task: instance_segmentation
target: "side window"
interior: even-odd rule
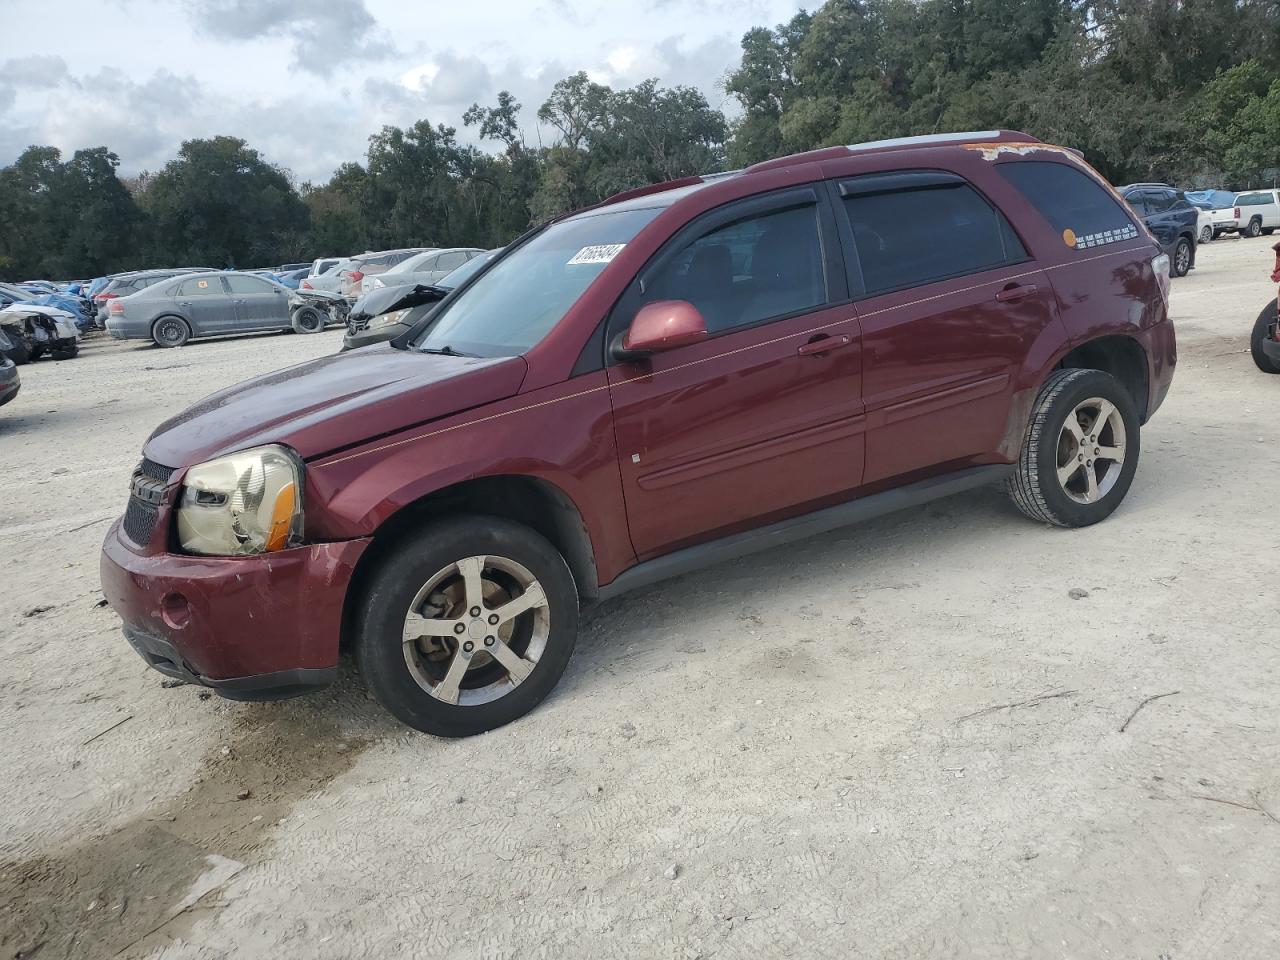
[[[1110,193],[1084,172],[1064,163],[1048,161],[1015,161],[997,165],[996,170],[1026,198],[1061,236],[1068,247],[1083,249],[1138,237],[1138,230],[1125,210]],[[1136,191],[1127,199],[1140,216],[1147,213]]]
[[[469,258],[466,252],[452,252],[440,255],[434,269],[441,270],[451,270],[463,264]]]
[[[237,295],[264,294],[271,293],[274,289],[271,284],[259,278],[246,275],[232,274],[225,277],[231,293]]]
[[[220,295],[224,292],[216,277],[198,277],[183,281],[177,292],[179,296],[195,296],[216,294]]]
[[[1146,191],[1146,202],[1148,207],[1152,212],[1157,213],[1167,212],[1172,208],[1175,197],[1171,192],[1161,191]]]
[[[748,217],[711,230],[691,242],[643,279],[643,293],[635,306],[659,300],[678,299],[690,302],[701,311],[712,334],[815,308],[828,301],[816,204],[808,204]]]
[[[1026,252],[1002,215],[966,183],[949,183],[937,187],[891,190],[845,196],[843,202],[853,235],[867,293],[882,293],[985,270],[1026,259]]]

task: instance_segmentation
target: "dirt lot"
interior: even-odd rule
[[[22,394],[0,413],[6,495],[0,512],[0,957],[657,957],[1112,957],[1187,960],[1280,956],[1280,651],[1276,487],[1280,472],[1280,379],[1259,374],[1247,354],[1247,331],[1271,288],[1269,242],[1222,240],[1202,249],[1199,269],[1173,286],[1181,361],[1171,397],[1144,433],[1142,463],[1126,503],[1106,524],[1072,533],[1026,522],[998,490],[980,491],[653,588],[591,611],[561,688],[529,718],[484,737],[453,743],[404,732],[375,707],[349,665],[339,685],[310,699],[248,706],[165,684],[124,645],[114,613],[98,606],[97,551],[148,431],[163,418],[225,383],[337,349],[340,336],[244,338],[169,351],[92,340],[76,361],[24,366]]]

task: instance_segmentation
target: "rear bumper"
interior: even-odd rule
[[[1150,419],[1162,404],[1170,389],[1177,362],[1177,351],[1176,336],[1173,321],[1166,319],[1141,332],[1137,337],[1145,350],[1148,362],[1148,396],[1146,412],[1143,422]]]
[[[18,394],[21,383],[17,366],[0,356],[0,406],[6,404]]]
[[[203,557],[166,553],[141,554],[127,543],[117,522],[105,538],[100,565],[104,595],[123,621],[126,639],[148,664],[167,675],[209,687],[232,699],[269,699],[299,695],[332,681],[337,666],[343,607],[352,573],[369,540],[303,546],[257,557],[227,558]]]

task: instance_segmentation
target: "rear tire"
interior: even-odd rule
[[[14,346],[5,353],[15,365],[24,365],[32,360],[32,345],[25,335],[18,333],[5,331],[7,338]]]
[[[1211,242],[1215,235],[1210,226],[1206,226],[1201,229],[1199,236],[1199,243],[1204,244]]]
[[[563,557],[546,539],[525,526],[489,516],[459,516],[429,524],[390,549],[375,567],[356,609],[355,652],[359,668],[375,698],[400,721],[420,731],[444,737],[464,737],[494,729],[527,714],[548,695],[564,671],[576,642],[578,601],[574,580]]]
[[[1271,227],[1269,228],[1263,228],[1262,233],[1267,236],[1270,236],[1274,233],[1276,228]]]
[[[1083,369],[1056,370],[1045,382],[1034,405],[1032,417],[1013,476],[1007,482],[1008,491],[1018,508],[1031,519],[1064,527],[1084,527],[1098,522],[1110,515],[1125,497],[1137,467],[1140,448],[1138,415],[1133,398],[1117,379],[1102,371]]]
[[[183,346],[191,338],[191,330],[186,321],[179,317],[169,316],[158,319],[152,328],[152,339],[160,347],[170,348]]]
[[[53,360],[58,361],[72,359],[78,355],[79,346],[77,341],[73,341],[67,346],[50,350],[50,355]]]
[[[1180,237],[1176,244],[1171,264],[1171,274],[1175,277],[1184,277],[1190,272],[1192,260],[1192,251],[1191,242],[1185,237]]]
[[[315,307],[305,306],[295,311],[292,317],[292,329],[299,334],[309,334],[322,332],[325,327],[325,318]]]
[[[1251,238],[1255,238],[1262,234],[1262,227],[1260,218],[1253,218],[1243,232],[1245,235]]]
[[[1256,365],[1262,372],[1270,374],[1280,374],[1280,365],[1268,357],[1262,350],[1262,344],[1277,322],[1277,301],[1272,300],[1260,313],[1255,323],[1251,337],[1251,351],[1253,359]]]

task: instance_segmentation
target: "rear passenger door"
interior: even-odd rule
[[[1009,445],[1010,417],[1015,375],[1046,327],[1056,322],[1052,291],[1047,278],[998,209],[964,179],[950,172],[915,170],[850,178],[833,184],[852,287],[862,297],[857,305],[863,340],[863,391],[867,420],[865,482],[869,484],[945,465],[956,467],[991,461],[993,453]]]
[[[190,322],[194,336],[206,336],[231,332],[234,326],[235,317],[234,306],[225,291],[218,276],[196,276],[184,280],[178,285],[175,300],[180,312]]]

